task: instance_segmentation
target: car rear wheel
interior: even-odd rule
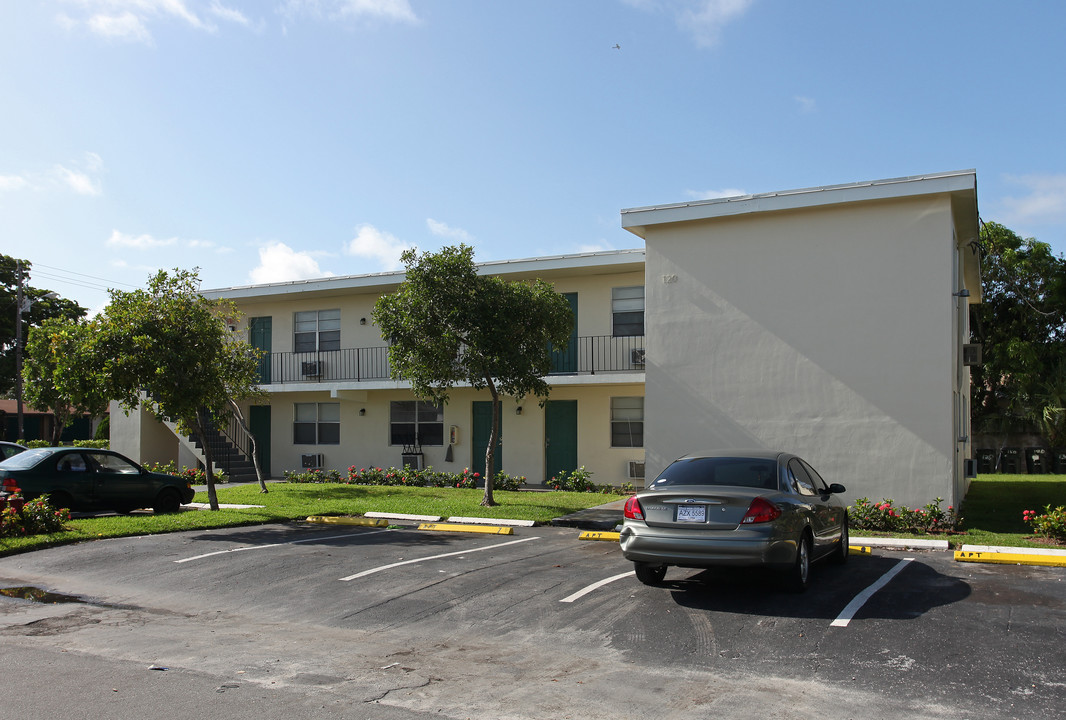
[[[664,579],[666,572],[666,566],[640,562],[634,562],[635,573],[638,580],[644,584],[654,586],[660,584]]]
[[[157,497],[153,505],[153,509],[156,514],[174,513],[178,511],[180,507],[180,498],[175,490],[167,488],[161,491]]]
[[[797,547],[796,559],[792,567],[788,570],[785,578],[787,587],[792,591],[798,593],[803,592],[807,589],[809,582],[812,543],[809,533],[804,532]]]
[[[841,532],[840,543],[830,556],[830,563],[841,565],[847,562],[849,555],[849,544],[850,542],[847,517],[845,515]]]

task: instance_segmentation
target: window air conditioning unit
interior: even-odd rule
[[[645,461],[628,461],[627,466],[627,477],[630,479],[644,479],[645,475]]]
[[[978,366],[982,365],[982,344],[963,344],[963,364],[966,366]]]
[[[320,453],[314,453],[310,454],[301,454],[301,466],[305,469],[319,468],[323,467],[323,455]]]
[[[631,351],[631,362],[633,365],[642,366],[645,364],[645,348],[633,348]]]
[[[405,466],[415,470],[422,470],[424,454],[419,452],[417,453],[403,453],[401,456],[401,467]]]
[[[322,361],[307,361],[301,363],[301,374],[305,377],[319,377],[323,374],[324,364]]]

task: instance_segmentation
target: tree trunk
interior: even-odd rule
[[[492,398],[492,417],[491,428],[485,460],[485,490],[483,499],[479,505],[486,507],[496,506],[493,495],[493,480],[495,472],[495,449],[499,432],[499,401],[498,392],[490,377],[487,384]]]
[[[213,453],[205,431],[206,423],[202,413],[198,413],[196,420],[196,432],[200,439],[204,454],[205,470],[209,503],[211,511],[219,511],[219,505],[214,481],[213,466]]]
[[[250,449],[255,470],[261,493],[268,493],[268,489],[260,465],[257,449],[257,442],[255,437],[247,424],[238,404],[231,399],[229,403],[236,419],[241,427],[247,434],[250,440],[251,445]]]

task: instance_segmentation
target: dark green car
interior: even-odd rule
[[[54,507],[76,510],[112,510],[125,513],[140,508],[150,507],[157,513],[177,512],[181,505],[191,501],[195,492],[187,480],[167,474],[150,472],[119,453],[108,450],[67,447],[57,447],[26,450],[0,463],[0,484],[8,486],[7,480],[14,480],[26,500],[46,494]]]

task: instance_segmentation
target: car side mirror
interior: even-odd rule
[[[846,489],[844,485],[837,483],[832,483],[829,487],[829,492],[833,494],[842,494],[846,492]]]

